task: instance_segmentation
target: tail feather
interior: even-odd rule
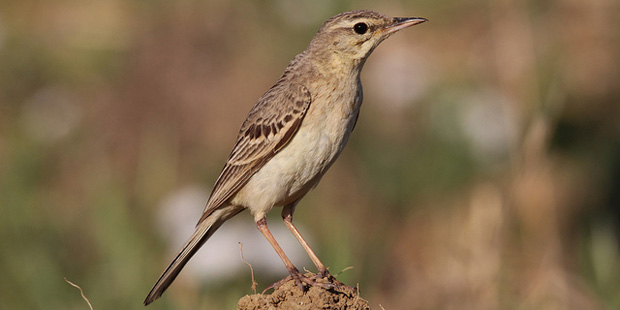
[[[175,279],[183,268],[191,258],[215,231],[228,219],[238,213],[238,211],[230,216],[223,217],[213,214],[205,219],[197,226],[196,230],[177,255],[160,277],[151,290],[144,301],[145,306],[159,298]]]

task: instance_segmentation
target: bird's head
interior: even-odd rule
[[[327,55],[333,60],[338,60],[344,62],[350,61],[363,63],[364,61],[380,43],[394,33],[402,29],[427,21],[427,19],[418,17],[392,18],[376,12],[363,10],[345,12],[334,16],[325,22],[313,39],[310,45],[310,49],[319,54]]]

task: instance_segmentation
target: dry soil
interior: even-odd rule
[[[237,310],[323,310],[327,309],[336,310],[371,310],[367,301],[360,297],[356,289],[348,286],[337,286],[331,289],[325,289],[318,286],[313,286],[309,288],[304,293],[296,284],[294,280],[289,280],[276,289],[270,294],[262,294],[246,295],[239,300]],[[327,283],[328,279],[318,279],[317,282]],[[311,274],[306,276],[312,276]]]

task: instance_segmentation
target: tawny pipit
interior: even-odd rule
[[[187,262],[206,240],[226,221],[247,208],[253,215],[257,226],[273,247],[284,263],[291,276],[300,286],[303,282],[311,285],[316,284],[313,280],[304,277],[286,256],[268,229],[265,216],[275,206],[283,206],[282,217],[285,224],[300,242],[318,269],[318,276],[329,276],[327,270],[292,223],[292,216],[296,205],[303,196],[316,185],[341,152],[356,124],[362,99],[362,85],[360,81],[360,73],[367,58],[378,45],[392,34],[402,29],[427,21],[420,17],[392,18],[375,12],[359,10],[339,14],[326,21],[313,38],[306,50],[294,58],[274,86],[260,98],[243,123],[233,150],[215,185],[194,233],[161,276],[144,301],[146,306],[159,297],[173,281]]]

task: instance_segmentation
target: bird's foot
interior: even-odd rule
[[[289,271],[290,275],[279,281],[272,284],[263,290],[263,294],[270,289],[276,290],[285,283],[291,280],[294,280],[298,287],[305,293],[311,286],[317,286],[327,290],[335,288],[338,285],[345,285],[336,280],[337,284],[330,281],[326,283],[321,281],[321,282],[315,281],[318,279],[323,279],[327,277],[325,275],[319,276],[320,273],[310,277],[305,276],[296,269]],[[335,280],[336,279],[327,272],[327,275]]]
[[[333,275],[331,275],[327,269],[322,269],[324,270],[319,270],[319,272],[310,278],[315,281],[319,279],[324,279],[329,283],[325,283],[333,286],[331,287],[347,287],[352,289],[356,292],[358,291],[358,287],[352,287],[345,284],[336,279]]]

